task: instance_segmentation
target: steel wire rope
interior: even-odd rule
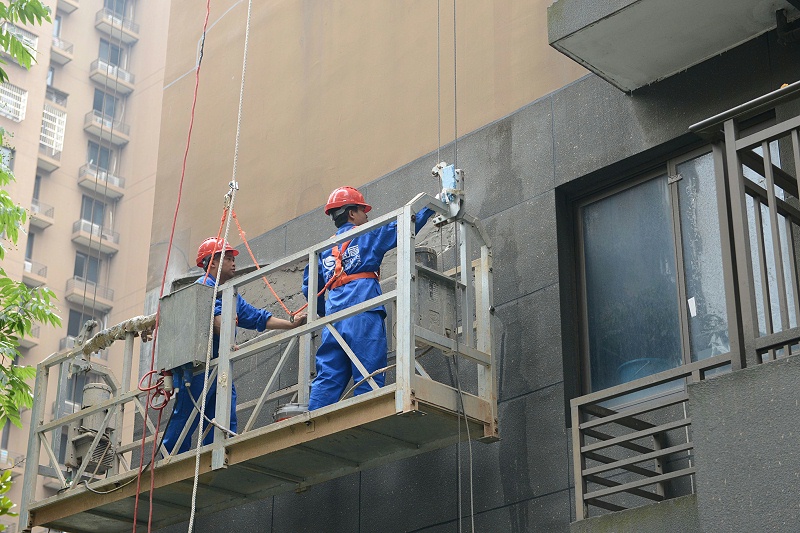
[[[226,244],[230,226],[231,214],[234,208],[237,186],[237,174],[239,149],[240,141],[244,91],[246,78],[248,52],[252,13],[252,0],[248,0],[247,14],[243,52],[235,141],[230,189],[230,196],[223,240]],[[191,503],[190,517],[187,532],[192,533],[195,520],[197,491],[199,482],[200,452],[203,438],[198,430],[198,440],[195,458],[195,467]],[[212,318],[209,325],[209,337],[204,376],[204,384],[201,403],[201,420],[205,415],[206,393],[213,339],[213,328],[214,322],[212,313]],[[215,305],[223,261],[220,259],[214,287],[214,293],[212,297],[212,305]],[[225,248],[223,244],[223,256]]]
[[[98,281],[89,281],[88,276],[92,257],[94,232],[94,219],[97,199],[90,197],[92,201],[90,213],[91,220],[88,221],[90,225],[88,251],[86,262],[80,277],[83,281],[83,291],[80,309],[82,319],[87,315],[87,295],[89,282],[94,284],[91,308],[91,318],[95,320],[98,290]],[[105,208],[104,215],[99,227],[97,254],[98,268],[98,277],[101,258],[101,244],[105,221]],[[103,112],[105,108],[105,95],[107,97],[110,61],[106,61],[106,74],[103,87],[104,89]],[[105,123],[104,116],[101,116],[98,148],[102,147]],[[115,67],[115,73],[114,96],[116,109],[117,88],[119,81],[119,67]],[[99,189],[99,167],[95,166],[94,192]],[[73,382],[71,401],[74,405],[76,398],[76,390],[77,378]],[[108,186],[108,179],[104,180],[103,196],[107,198]],[[109,135],[113,137],[114,127],[114,122],[112,117]],[[109,35],[113,35],[114,27],[114,17],[111,17],[111,31]],[[87,375],[91,370],[91,362],[86,371]],[[120,36],[123,24],[120,20]],[[117,41],[122,44],[121,38]],[[98,149],[98,158],[101,150]]]
[[[103,135],[105,127],[105,112],[111,68],[111,51],[109,47],[108,58],[97,58],[105,62],[106,72],[103,83],[103,99],[101,104],[100,129],[97,158],[99,163],[100,153],[103,146]],[[89,281],[88,274],[92,257],[92,242],[95,231],[90,231],[89,242],[89,252],[83,275],[84,284],[83,299],[81,306],[82,315],[86,313],[86,295]],[[111,16],[109,39],[109,45],[114,44],[122,51],[122,32],[124,25],[124,15],[119,21],[119,32],[120,37],[116,40],[116,44],[112,43],[116,17]],[[114,114],[116,114],[120,65],[114,65],[114,85],[113,90]],[[97,254],[98,266],[98,278],[101,258],[101,245],[105,221],[105,207],[99,229]],[[97,302],[99,283],[93,282],[94,286],[92,304],[92,317],[94,318]],[[115,126],[114,121],[115,117],[112,116],[110,122],[108,146],[109,152],[113,151],[112,140]],[[98,191],[100,170],[99,165],[95,164],[94,191]],[[108,169],[103,169],[106,173],[103,189],[103,197],[108,198]],[[91,217],[94,219],[97,200],[92,197]],[[106,268],[106,286],[111,273]],[[94,221],[90,220],[90,229],[94,230]],[[106,205],[105,200],[102,205]]]
[[[181,201],[183,186],[185,179],[187,162],[194,122],[204,46],[210,13],[210,0],[206,0],[206,8],[195,74],[195,82],[186,143],[183,157],[177,197],[166,255],[164,269],[161,282],[152,341],[151,351],[150,372],[154,371],[155,361],[155,351],[160,315],[160,301],[163,296],[174,237]],[[133,533],[136,533],[139,499],[141,484],[141,477],[144,464],[140,458],[139,465],[133,518]],[[146,421],[148,417],[149,402],[146,402],[144,417],[145,422],[140,449],[140,457],[144,457],[144,448],[146,440]],[[152,499],[154,480],[154,462],[150,461],[151,474],[150,478],[151,484],[150,494]],[[156,427],[156,436],[160,428]],[[147,526],[150,531],[150,519]],[[154,446],[153,456],[156,454]],[[150,507],[152,514],[152,505]]]
[[[437,0],[437,157],[436,162],[437,166],[441,162],[441,158],[440,154],[441,150],[441,67],[441,48],[440,25],[441,14],[440,7],[440,0]],[[442,234],[440,230],[440,238]]]
[[[461,386],[459,364],[460,352],[458,340],[458,317],[456,312],[454,329],[456,333],[455,351],[453,355],[456,383],[458,394],[458,423],[457,458],[457,484],[458,532],[462,531],[462,494],[461,451],[461,419],[463,415],[467,436],[468,452],[471,532],[475,532],[474,513],[473,459],[469,423],[464,407],[463,390]],[[454,117],[454,169],[457,169],[458,116],[457,97],[457,1],[453,0],[453,82],[454,90],[453,95]],[[437,150],[437,159],[439,159],[441,144],[441,108],[439,103],[441,90],[441,74],[439,65],[441,61],[440,42],[440,1],[437,1],[437,99],[439,134],[439,146]],[[454,264],[458,267],[460,250],[459,233],[459,228],[454,224]],[[457,295],[471,288],[458,286]],[[462,336],[467,326],[462,319]],[[443,235],[440,231],[440,245],[443,249]],[[465,185],[462,177],[461,187],[463,191]],[[461,265],[462,269],[468,268],[467,264]],[[471,257],[465,257],[465,261],[471,261]],[[458,275],[458,268],[456,268],[456,275]]]

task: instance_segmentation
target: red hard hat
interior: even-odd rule
[[[203,261],[208,257],[210,257],[217,253],[226,252],[231,251],[233,256],[237,256],[239,252],[232,247],[223,239],[214,237],[211,237],[204,240],[201,244],[198,249],[196,263],[199,268],[204,268]]]
[[[347,205],[358,205],[364,207],[365,212],[369,212],[372,208],[369,204],[366,203],[363,195],[356,189],[346,186],[335,189],[330,195],[325,207],[325,214],[329,215],[331,211]]]

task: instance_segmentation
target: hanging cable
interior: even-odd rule
[[[230,215],[233,211],[237,187],[237,171],[243,104],[243,100],[246,75],[247,60],[252,12],[252,0],[248,0],[248,5],[241,75],[234,154],[233,159],[232,176],[230,184],[230,198],[223,240],[227,242],[231,219]],[[188,532],[192,533],[195,519],[197,490],[199,481],[200,452],[202,441],[202,436],[198,435],[198,442],[195,459],[195,467]],[[201,420],[205,415],[206,393],[208,386],[208,376],[213,338],[213,311],[210,325],[209,338],[201,406]],[[218,270],[215,281],[212,305],[215,305],[219,284],[219,276],[221,272],[223,261],[219,261]]]
[[[200,420],[205,418],[206,401],[209,388],[209,377],[211,357],[213,351],[214,321],[214,310],[217,300],[219,285],[219,279],[222,271],[223,261],[218,261],[217,270],[214,281],[212,300],[212,316],[209,324],[208,341],[204,371],[203,388],[201,394]],[[194,522],[196,511],[196,500],[199,481],[200,456],[202,447],[203,435],[199,434],[195,454],[195,465],[191,503],[191,508],[188,529],[188,533],[193,533]],[[232,181],[230,190],[229,209],[226,211],[228,216],[226,217],[223,241],[227,242],[228,233],[230,228],[231,213],[235,198],[236,190]],[[224,256],[224,245],[223,248],[222,246]]]
[[[441,0],[437,0],[437,155],[436,164],[438,164],[442,161],[440,153],[441,151],[441,71],[441,48],[440,25],[440,20],[441,16],[440,5]]]
[[[194,122],[204,45],[210,13],[210,0],[207,0],[200,47],[195,75],[195,81],[192,104],[190,114],[190,120],[180,176],[176,205],[173,218],[159,295],[159,303],[157,307],[151,352],[150,371],[154,370],[155,364],[155,349],[161,308],[160,301],[163,296],[179,210],[186,171],[186,167]],[[137,485],[134,510],[133,533],[136,533],[136,518],[138,514],[138,507],[142,472],[144,463],[140,460],[137,478]],[[154,483],[154,465],[151,461],[150,466],[151,473],[150,480],[150,498],[152,499]],[[145,423],[140,450],[140,457],[144,458],[144,448],[146,440],[146,425]],[[150,517],[148,521],[148,532],[150,528],[153,507],[151,503],[150,508]],[[148,405],[145,406],[144,420],[146,421],[148,416]],[[156,436],[160,427],[156,426]]]
[[[458,137],[458,123],[457,118],[458,114],[457,99],[457,41],[456,8],[456,0],[453,0],[453,57],[454,71],[453,75],[454,87],[453,99],[454,107],[454,167],[458,169],[458,161],[457,157],[458,153],[457,149]]]

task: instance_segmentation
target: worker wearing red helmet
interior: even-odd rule
[[[319,253],[318,288],[330,283],[327,299],[319,296],[317,309],[320,316],[328,315],[381,295],[378,274],[384,255],[397,246],[397,222],[391,222],[341,245]],[[363,379],[360,372],[352,363],[343,349],[327,329],[323,329],[320,346],[316,354],[316,375],[312,383],[308,410],[314,410],[338,402],[351,377],[357,382]],[[387,343],[385,323],[386,311],[383,305],[333,324],[369,373],[387,366]],[[337,236],[367,222],[371,208],[359,191],[351,187],[340,187],[332,192],[325,207],[325,214],[330,215],[337,228]],[[424,207],[416,216],[416,232],[420,231],[434,211]],[[355,396],[372,390],[365,379],[354,390]],[[308,267],[304,272],[303,292],[308,298]],[[386,379],[383,372],[373,377],[377,384],[382,387]]]
[[[222,239],[213,237],[203,241],[198,249],[196,264],[207,273],[197,278],[196,283],[214,286],[216,274],[219,270],[219,285],[223,284],[235,276],[235,257],[240,253]],[[163,439],[163,443],[167,450],[171,451],[191,414],[195,402],[199,404],[198,399],[203,388],[204,373],[200,373],[192,377],[190,391],[196,402],[187,397],[182,380],[176,380],[175,387],[177,395],[171,419]],[[237,294],[237,326],[259,331],[267,329],[289,329],[297,327],[305,323],[306,315],[298,315],[293,322],[274,317],[269,311],[252,306]],[[220,337],[222,302],[220,296],[216,301],[214,311],[213,359],[218,356]],[[206,418],[211,419],[215,418],[216,396],[216,380],[212,380],[206,398]],[[232,391],[230,428],[233,432],[237,432],[236,399],[236,390],[234,385]],[[191,438],[198,424],[199,416],[194,418],[191,427],[179,449],[179,453],[189,450]],[[203,439],[203,444],[210,444],[213,439],[213,430]],[[204,420],[202,434],[206,424]]]

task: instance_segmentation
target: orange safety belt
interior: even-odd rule
[[[341,246],[341,250],[336,245],[332,248],[331,252],[336,261],[332,278],[325,286],[331,290],[346,284],[356,279],[372,279],[379,280],[379,272],[364,272],[352,274],[345,273],[342,261],[342,257],[344,253],[351,241],[344,241]]]

